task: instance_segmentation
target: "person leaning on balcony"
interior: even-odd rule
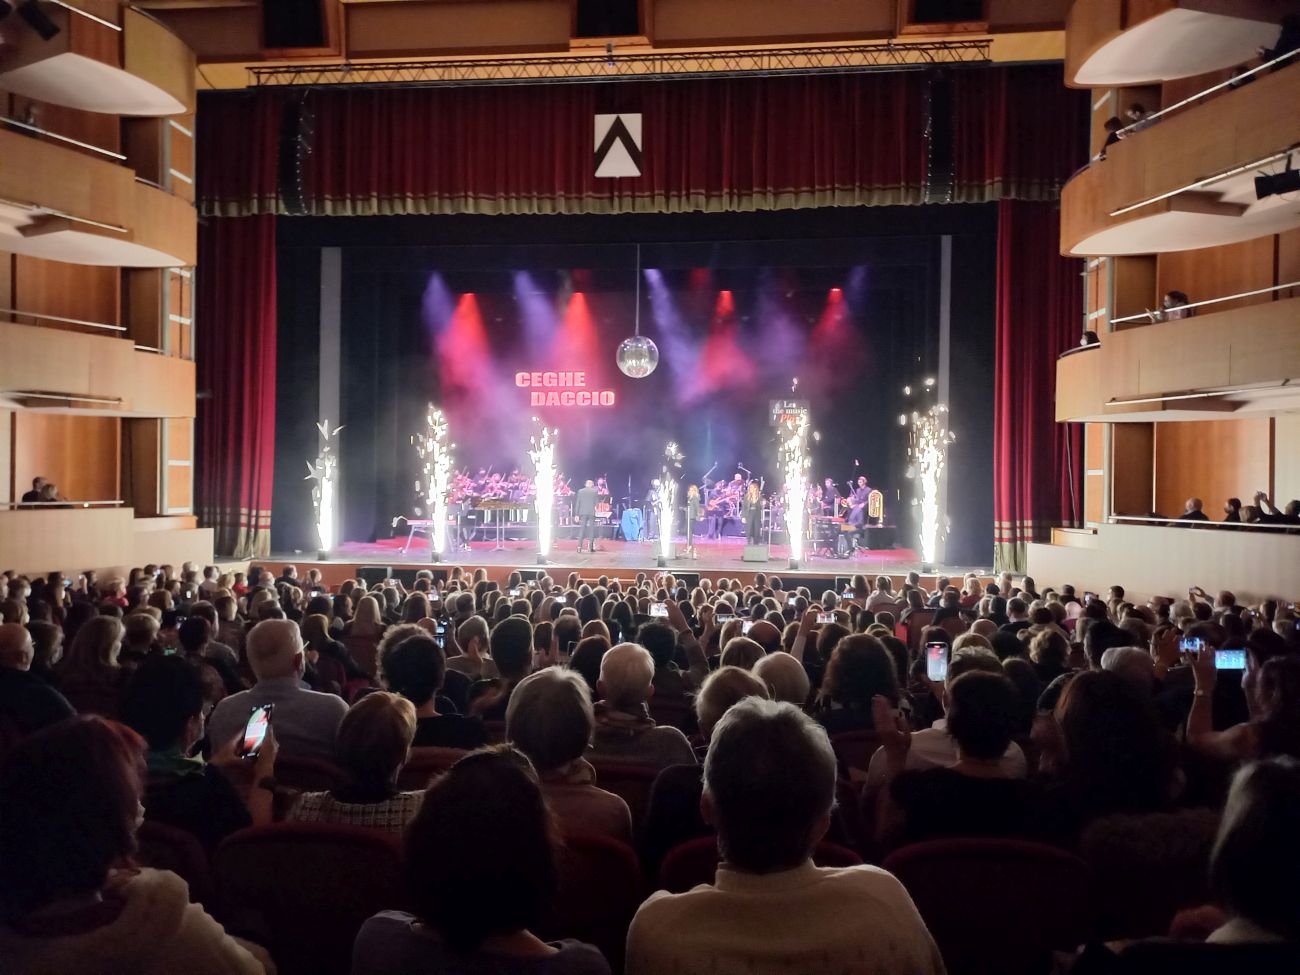
[[[1224,507],[1224,523],[1241,523],[1242,502],[1239,498],[1231,497],[1226,500]]]
[[[1188,498],[1185,503],[1184,512],[1178,516],[1178,520],[1183,521],[1209,521],[1208,517],[1204,512],[1202,499],[1198,498]]]
[[[1174,290],[1166,293],[1162,299],[1161,308],[1153,312],[1148,312],[1148,317],[1152,323],[1181,320],[1191,317],[1195,314],[1195,309],[1184,307],[1189,304],[1188,294],[1180,291]]]
[[[1287,525],[1300,525],[1300,500],[1290,500],[1283,510],[1279,510],[1265,492],[1256,492],[1254,500],[1259,512],[1257,520],[1261,523]]]

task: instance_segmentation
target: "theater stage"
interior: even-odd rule
[[[554,543],[548,564],[539,567],[535,541],[506,540],[501,548],[491,541],[475,541],[469,548],[446,554],[440,564],[432,561],[427,539],[417,538],[409,551],[403,552],[404,537],[367,543],[344,542],[325,560],[303,553],[280,553],[258,563],[275,568],[283,564],[295,564],[301,573],[312,567],[320,568],[327,584],[335,585],[343,579],[376,568],[390,569],[393,576],[405,579],[419,569],[453,565],[487,569],[490,578],[501,583],[515,569],[534,571],[540,568],[560,579],[575,571],[587,580],[603,575],[627,579],[642,571],[657,572],[658,543],[599,540],[597,552],[577,554],[574,541],[562,538]],[[828,588],[834,585],[838,577],[888,575],[900,583],[909,571],[923,568],[915,550],[898,548],[865,551],[846,559],[821,556],[805,557],[798,571],[790,571],[788,546],[771,545],[767,562],[744,562],[742,537],[697,542],[698,560],[677,557],[668,561],[666,571],[715,579],[722,577],[749,579],[754,573],[763,572]],[[937,572],[922,573],[923,580],[932,584],[939,574],[959,576],[967,570],[990,576],[989,568],[944,566]]]

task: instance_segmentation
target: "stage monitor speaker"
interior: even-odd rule
[[[543,568],[529,567],[527,568],[519,567],[514,570],[518,573],[524,582],[535,582],[543,576],[547,574],[547,570]]]
[[[848,576],[835,576],[835,592],[842,594],[851,588],[852,577]]]
[[[392,569],[388,566],[359,566],[357,572],[357,577],[364,581],[368,587],[381,582],[386,579],[392,577]]]
[[[746,544],[744,548],[743,557],[743,562],[765,563],[769,561],[769,547],[766,545],[752,545]]]

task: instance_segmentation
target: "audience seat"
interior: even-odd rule
[[[499,721],[487,720],[483,722],[488,743],[491,744],[500,744],[506,741],[506,726],[504,721]]]
[[[595,945],[605,954],[614,972],[622,972],[628,927],[644,896],[640,866],[635,852],[626,844],[607,836],[580,834],[567,835],[559,860],[560,883],[552,914],[535,933],[546,939],[575,938]]]
[[[427,746],[411,748],[406,764],[399,774],[397,783],[398,789],[410,791],[426,789],[434,777],[447,770],[469,751],[460,749]]]
[[[137,833],[138,849],[136,860],[143,866],[170,871],[177,874],[188,884],[191,902],[210,906],[214,904],[211,876],[207,856],[198,839],[187,831],[168,825],[146,820]]]
[[[692,839],[674,847],[665,857],[660,869],[658,884],[659,888],[674,893],[682,893],[702,884],[713,884],[720,857],[715,836]],[[824,841],[818,844],[813,856],[814,864],[824,867],[840,867],[860,865],[863,861],[855,852],[837,844]]]
[[[644,764],[608,762],[597,759],[589,759],[596,772],[596,785],[600,788],[619,796],[627,803],[632,817],[634,836],[639,835],[649,804],[650,795],[656,778],[661,770],[655,766]]]
[[[371,636],[356,636],[349,634],[343,637],[342,642],[356,662],[371,678],[375,677],[377,670],[377,653],[379,638]]]
[[[244,829],[225,839],[213,855],[212,870],[220,916],[230,931],[268,945],[281,975],[348,975],[354,939],[362,923],[378,911],[403,908],[400,839],[378,830],[328,824],[294,822]]]
[[[864,778],[872,757],[880,743],[874,731],[861,730],[836,733],[830,736],[832,746],[835,752],[842,775],[851,777],[851,770],[856,770],[863,774],[859,778]]]
[[[314,758],[278,754],[275,763],[275,779],[282,786],[304,792],[328,791],[344,784],[345,776],[341,769],[330,762]]]
[[[922,634],[925,628],[930,626],[935,614],[934,610],[927,609],[913,611],[905,623],[901,623],[896,626],[896,635],[906,643],[910,653],[914,655],[919,648]]]
[[[657,725],[675,727],[689,736],[695,730],[696,720],[691,699],[686,697],[662,697],[656,694],[649,700],[649,710]]]
[[[1094,821],[1080,837],[1079,852],[1095,876],[1098,892],[1098,937],[1108,940],[1164,935],[1177,911],[1209,902],[1208,863],[1221,817],[1211,809],[1189,809],[1176,812],[1108,816]]]
[[[1026,841],[994,839],[946,839],[908,845],[887,856],[883,866],[905,885],[941,950],[949,975],[1034,975],[1046,971],[1051,950],[1073,950],[1093,935],[1092,876],[1081,858],[1050,846]]]
[[[939,624],[948,634],[950,638],[954,640],[959,636],[969,630],[971,625],[969,621],[963,617],[949,617]]]

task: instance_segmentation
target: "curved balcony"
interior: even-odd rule
[[[1300,408],[1300,343],[1295,324],[1300,315],[1300,298],[1290,298],[1103,334],[1101,345],[1063,355],[1057,362],[1056,420],[1061,421],[1128,421],[1189,419],[1224,419],[1231,415],[1268,414]]]
[[[9,31],[0,77],[0,88],[37,100],[86,111],[117,115],[158,117],[188,113],[194,106],[194,57],[184,43],[159,22],[135,10],[117,5],[80,1],[87,9],[70,6],[41,5],[58,32],[48,41],[30,29]]]
[[[1294,8],[1280,0],[1075,0],[1068,15],[1066,37],[1066,83],[1082,88],[1141,85],[1193,76],[1239,65],[1255,57],[1259,47],[1270,47],[1278,38],[1280,17]]]
[[[195,409],[195,364],[191,361],[139,350],[132,340],[0,322],[0,345],[10,353],[0,359],[0,406],[9,409],[62,410],[120,416],[163,417],[193,417]]]
[[[69,148],[0,130],[0,204],[0,250],[69,263],[127,267],[191,266],[196,263],[197,218],[193,207],[186,201],[136,179],[132,170],[111,161],[90,157]]]
[[[1282,171],[1288,151],[1300,143],[1300,115],[1290,109],[1300,100],[1300,65],[1292,65],[1163,119],[1109,147],[1106,160],[1095,162],[1072,178],[1062,192],[1062,253],[1084,256],[1114,256],[1179,251],[1239,242],[1300,227],[1300,211],[1282,195],[1256,200],[1254,178],[1261,172]]]

